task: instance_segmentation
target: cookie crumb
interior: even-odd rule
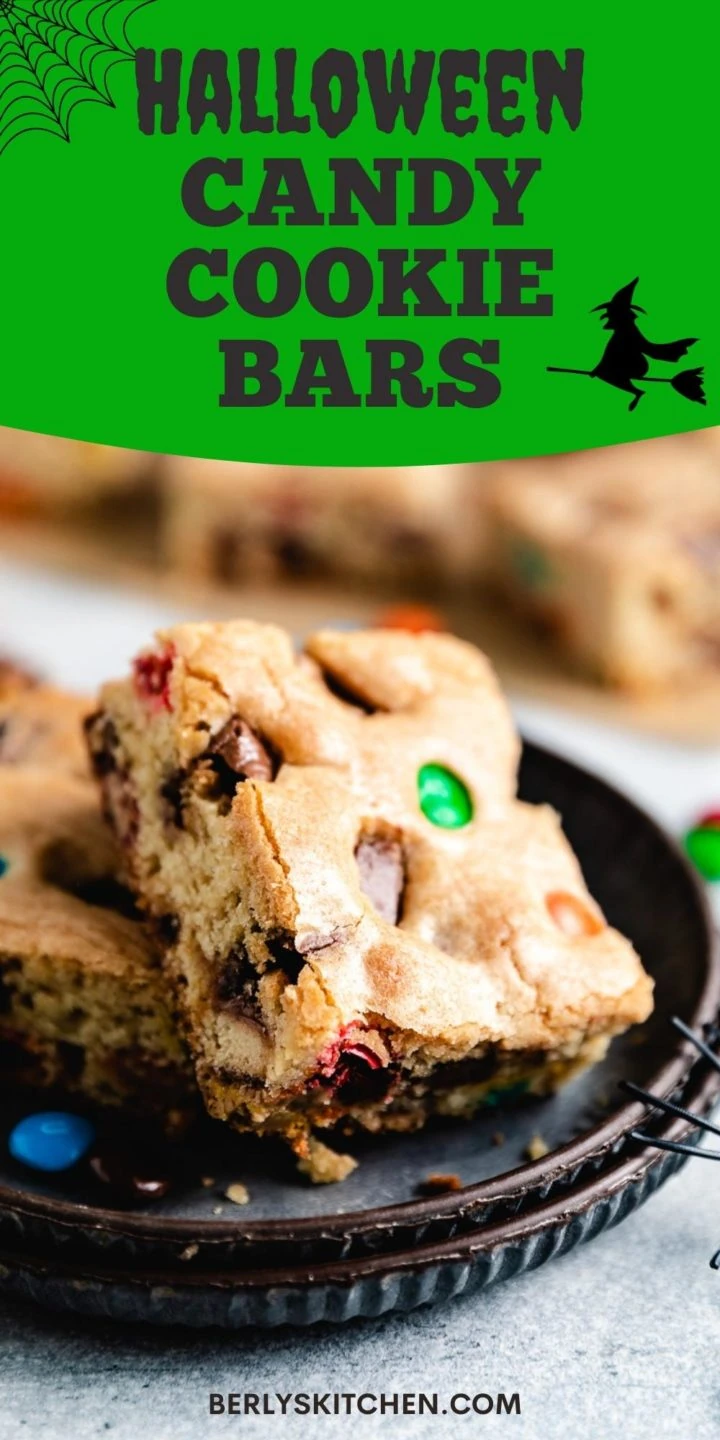
[[[454,1192],[462,1189],[462,1182],[456,1174],[433,1173],[428,1176],[416,1186],[417,1194],[428,1196]]]
[[[212,1213],[215,1217],[223,1214],[223,1206],[221,1205],[213,1206]]]
[[[246,1186],[239,1181],[228,1186],[224,1193],[226,1197],[234,1204],[242,1206],[248,1204],[250,1200],[250,1194]]]
[[[494,1147],[501,1148],[505,1143],[505,1134],[501,1131],[494,1131],[491,1137],[491,1143]]]
[[[299,1159],[297,1167],[300,1173],[308,1177],[313,1184],[337,1183],[345,1179],[357,1166],[357,1161],[350,1155],[336,1153],[314,1137],[310,1137],[306,1155]]]
[[[197,1254],[199,1250],[199,1245],[194,1242],[185,1247],[180,1253],[179,1258],[182,1261],[188,1261],[194,1258]]]
[[[526,1147],[524,1153],[527,1159],[533,1161],[540,1160],[549,1153],[549,1147],[541,1135],[535,1134]]]
[[[201,1182],[202,1187],[208,1189],[213,1187],[216,1182],[215,1181],[214,1177],[206,1176],[202,1176],[200,1184]]]

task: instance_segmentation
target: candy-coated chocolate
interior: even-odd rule
[[[598,934],[604,927],[598,916],[578,897],[568,892],[557,891],[546,895],[546,907],[553,921],[562,932],[574,938],[584,937]]]
[[[57,1172],[72,1168],[86,1153],[95,1139],[95,1127],[84,1117],[64,1112],[41,1112],[28,1116],[15,1125],[9,1137],[9,1149],[13,1158],[37,1170],[48,1172]]]
[[[167,708],[169,712],[172,708],[170,696],[170,679],[175,659],[175,651],[173,646],[166,646],[160,653],[148,652],[140,655],[133,661],[133,672],[135,689],[138,696],[146,702],[151,710],[157,712]]]
[[[685,848],[694,865],[705,879],[712,882],[720,881],[720,826],[700,826],[689,831],[685,838]]]
[[[701,815],[695,828],[720,828],[720,809],[712,809]]]
[[[512,567],[521,582],[529,589],[539,589],[550,580],[552,574],[549,562],[544,553],[537,547],[529,543],[520,542],[513,547],[511,558]]]
[[[442,615],[433,608],[418,604],[400,604],[385,608],[376,619],[375,624],[377,628],[399,629],[413,633],[434,632],[445,632],[448,627]]]
[[[450,829],[463,827],[471,821],[473,814],[473,806],[469,792],[461,780],[445,767],[431,763],[421,767],[418,773],[418,788],[420,807],[426,818],[436,826]]]

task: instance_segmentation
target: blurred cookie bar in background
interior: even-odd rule
[[[14,686],[8,679],[3,680],[3,667],[0,661],[0,767],[24,765],[39,765],[49,770],[77,776],[85,776],[89,773],[82,724],[93,706],[87,697],[44,684],[23,682],[19,677]]]
[[[154,457],[138,451],[51,436],[0,426],[0,515],[23,514],[91,503],[109,494],[131,490],[141,485],[154,461]]]
[[[720,669],[720,438],[717,430],[499,466],[488,503],[494,578],[499,587],[522,611],[542,624],[571,657],[598,679],[634,691],[680,682],[689,675]]]
[[[183,574],[231,585],[247,581],[345,576],[371,582],[464,581],[475,572],[482,519],[479,507],[467,497],[482,484],[482,467],[458,466],[381,469],[289,467],[168,457],[164,466],[165,554],[171,565]]]

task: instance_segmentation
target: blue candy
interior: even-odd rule
[[[0,878],[8,871],[9,867],[9,862],[6,857],[0,854]]]
[[[69,1168],[76,1164],[89,1149],[95,1138],[95,1127],[83,1117],[63,1112],[41,1112],[26,1117],[14,1127],[9,1137],[9,1149],[13,1158],[35,1169],[48,1172],[58,1172]]]

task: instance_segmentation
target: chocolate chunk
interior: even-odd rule
[[[391,924],[397,924],[400,920],[404,882],[404,865],[402,847],[399,842],[375,838],[368,838],[360,841],[355,852],[362,892],[367,896],[382,919]]]
[[[222,729],[211,744],[207,753],[223,762],[234,775],[241,779],[255,779],[269,781],[273,779],[277,767],[269,747],[264,743],[245,721],[238,717],[233,717]]]

